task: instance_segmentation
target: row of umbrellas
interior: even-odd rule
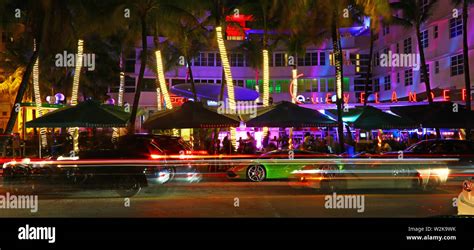
[[[305,108],[287,101],[283,101],[274,105],[256,110],[256,115],[253,119],[248,115],[231,115],[219,114],[214,110],[204,106],[200,103],[188,102],[177,108],[171,110],[161,111],[154,114],[144,123],[144,129],[195,128],[215,128],[238,127],[242,119],[248,127],[332,127],[337,126],[336,119],[337,115],[335,110],[330,110],[327,116],[316,110]],[[427,127],[446,128],[470,128],[474,122],[474,112],[465,110],[465,108],[449,102],[437,102],[432,105],[424,105],[391,107],[391,114],[371,106],[357,107],[343,112],[343,120],[357,128],[370,129],[397,129]],[[70,106],[59,109],[26,123],[26,127],[124,127],[128,125],[129,113],[118,107],[89,100],[74,106]]]

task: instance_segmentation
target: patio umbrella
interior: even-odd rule
[[[90,100],[88,100],[75,106],[68,106],[48,113],[43,116],[26,123],[26,127],[47,127],[51,128],[70,127],[103,128],[112,127],[126,127],[129,119],[129,113],[123,111],[120,107],[104,104]]]
[[[474,127],[474,112],[472,111],[468,112],[462,105],[456,105],[451,102],[435,102],[431,105],[416,105],[410,106],[390,107],[391,111],[400,116],[414,121],[426,128],[470,128]]]
[[[315,110],[302,107],[287,101],[284,101],[258,111],[256,117],[247,121],[246,125],[250,127],[320,127],[337,126],[337,123],[326,116]]]
[[[390,114],[374,107],[370,106],[365,107],[361,108],[361,112],[357,119],[353,123],[355,128],[370,129],[395,129],[416,128],[420,126],[415,122],[410,119],[401,117],[396,115]]]
[[[142,126],[146,129],[160,129],[183,128],[214,128],[237,127],[240,125],[240,121],[237,119],[230,116],[223,115],[213,111],[208,108],[204,107],[202,103],[188,102],[177,108],[156,113],[148,118]]]

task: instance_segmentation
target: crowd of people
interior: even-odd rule
[[[253,154],[269,152],[275,150],[284,150],[290,148],[290,144],[289,137],[286,133],[282,133],[280,137],[276,136],[271,137],[269,133],[262,138],[260,148],[257,147],[257,141],[251,133],[247,131],[246,138],[239,137],[237,141],[237,148],[234,148],[229,136],[225,136],[222,141],[218,140],[210,139],[204,145],[209,154]],[[395,138],[391,137],[377,138],[370,140],[360,141],[356,142],[352,137],[346,135],[344,144],[345,152],[349,154],[353,154],[363,152],[377,154],[386,152],[403,150],[423,139],[435,139],[434,134],[421,138],[418,134],[414,133],[407,136],[402,136]],[[337,138],[328,133],[323,137],[315,135],[306,131],[302,138],[293,138],[293,149],[309,151],[319,153],[335,154],[341,152]]]

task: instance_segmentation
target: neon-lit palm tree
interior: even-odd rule
[[[433,105],[433,100],[429,76],[425,56],[421,33],[421,26],[429,19],[436,4],[438,0],[430,0],[428,4],[424,5],[422,0],[401,0],[397,2],[390,3],[390,7],[397,12],[401,12],[401,15],[392,16],[392,20],[395,24],[400,25],[407,28],[413,28],[415,29],[418,47],[419,55],[420,53],[421,72],[423,77],[420,79],[424,80],[427,99],[430,105]],[[436,134],[439,139],[441,137],[439,128],[436,128]]]
[[[374,47],[375,35],[379,30],[381,25],[388,25],[391,17],[390,12],[390,8],[388,2],[384,1],[370,0],[356,0],[356,6],[355,10],[352,14],[358,22],[363,23],[365,18],[370,18],[370,23],[368,28],[370,29],[370,35],[369,54],[364,91],[364,106],[367,106],[369,84],[371,83],[372,71],[373,71],[372,67],[373,53]]]

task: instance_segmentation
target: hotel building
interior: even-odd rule
[[[414,28],[409,29],[394,25],[382,26],[376,35],[373,57],[373,67],[368,97],[364,95],[369,53],[370,36],[366,26],[341,28],[344,65],[343,89],[345,102],[350,106],[362,105],[364,97],[372,105],[385,109],[392,105],[413,105],[427,101],[425,87],[421,72],[412,65],[402,65],[398,67],[392,62],[382,61],[384,55],[418,54],[419,49]],[[462,8],[453,6],[449,0],[438,1],[434,8],[432,16],[421,28],[423,46],[428,67],[431,86],[435,101],[449,100],[463,104],[467,94],[465,90],[462,49]],[[305,56],[296,59],[298,73],[303,75],[298,79],[298,91],[296,95],[301,104],[319,110],[334,108],[336,90],[335,77],[335,68],[332,62],[332,41],[328,39],[316,46],[312,45],[307,47]],[[245,53],[237,49],[243,37],[230,35],[228,30],[226,44],[235,86],[261,91],[260,85],[263,74],[250,66]],[[270,59],[270,95],[274,102],[291,99],[290,86],[292,75],[292,66],[288,65],[288,54],[284,45],[279,45],[272,53]],[[217,48],[212,50],[201,51],[191,64],[196,84],[214,84],[220,86],[222,78],[222,68]],[[141,47],[136,47],[134,51],[123,59],[126,72],[124,102],[132,103],[139,71]],[[148,111],[138,122],[143,121],[149,113],[154,112],[157,106],[156,89],[156,75],[148,68],[145,73],[144,86],[140,101],[140,107]],[[177,66],[166,73],[166,81],[172,93],[174,88],[187,82],[187,70],[185,66]],[[474,7],[470,6],[469,13],[468,36],[470,68],[474,72]],[[117,100],[118,83],[110,88],[110,96]],[[184,96],[172,95],[173,105],[179,105],[183,100]],[[153,49],[153,38],[148,36],[149,46]],[[246,29],[246,35],[259,32]]]

